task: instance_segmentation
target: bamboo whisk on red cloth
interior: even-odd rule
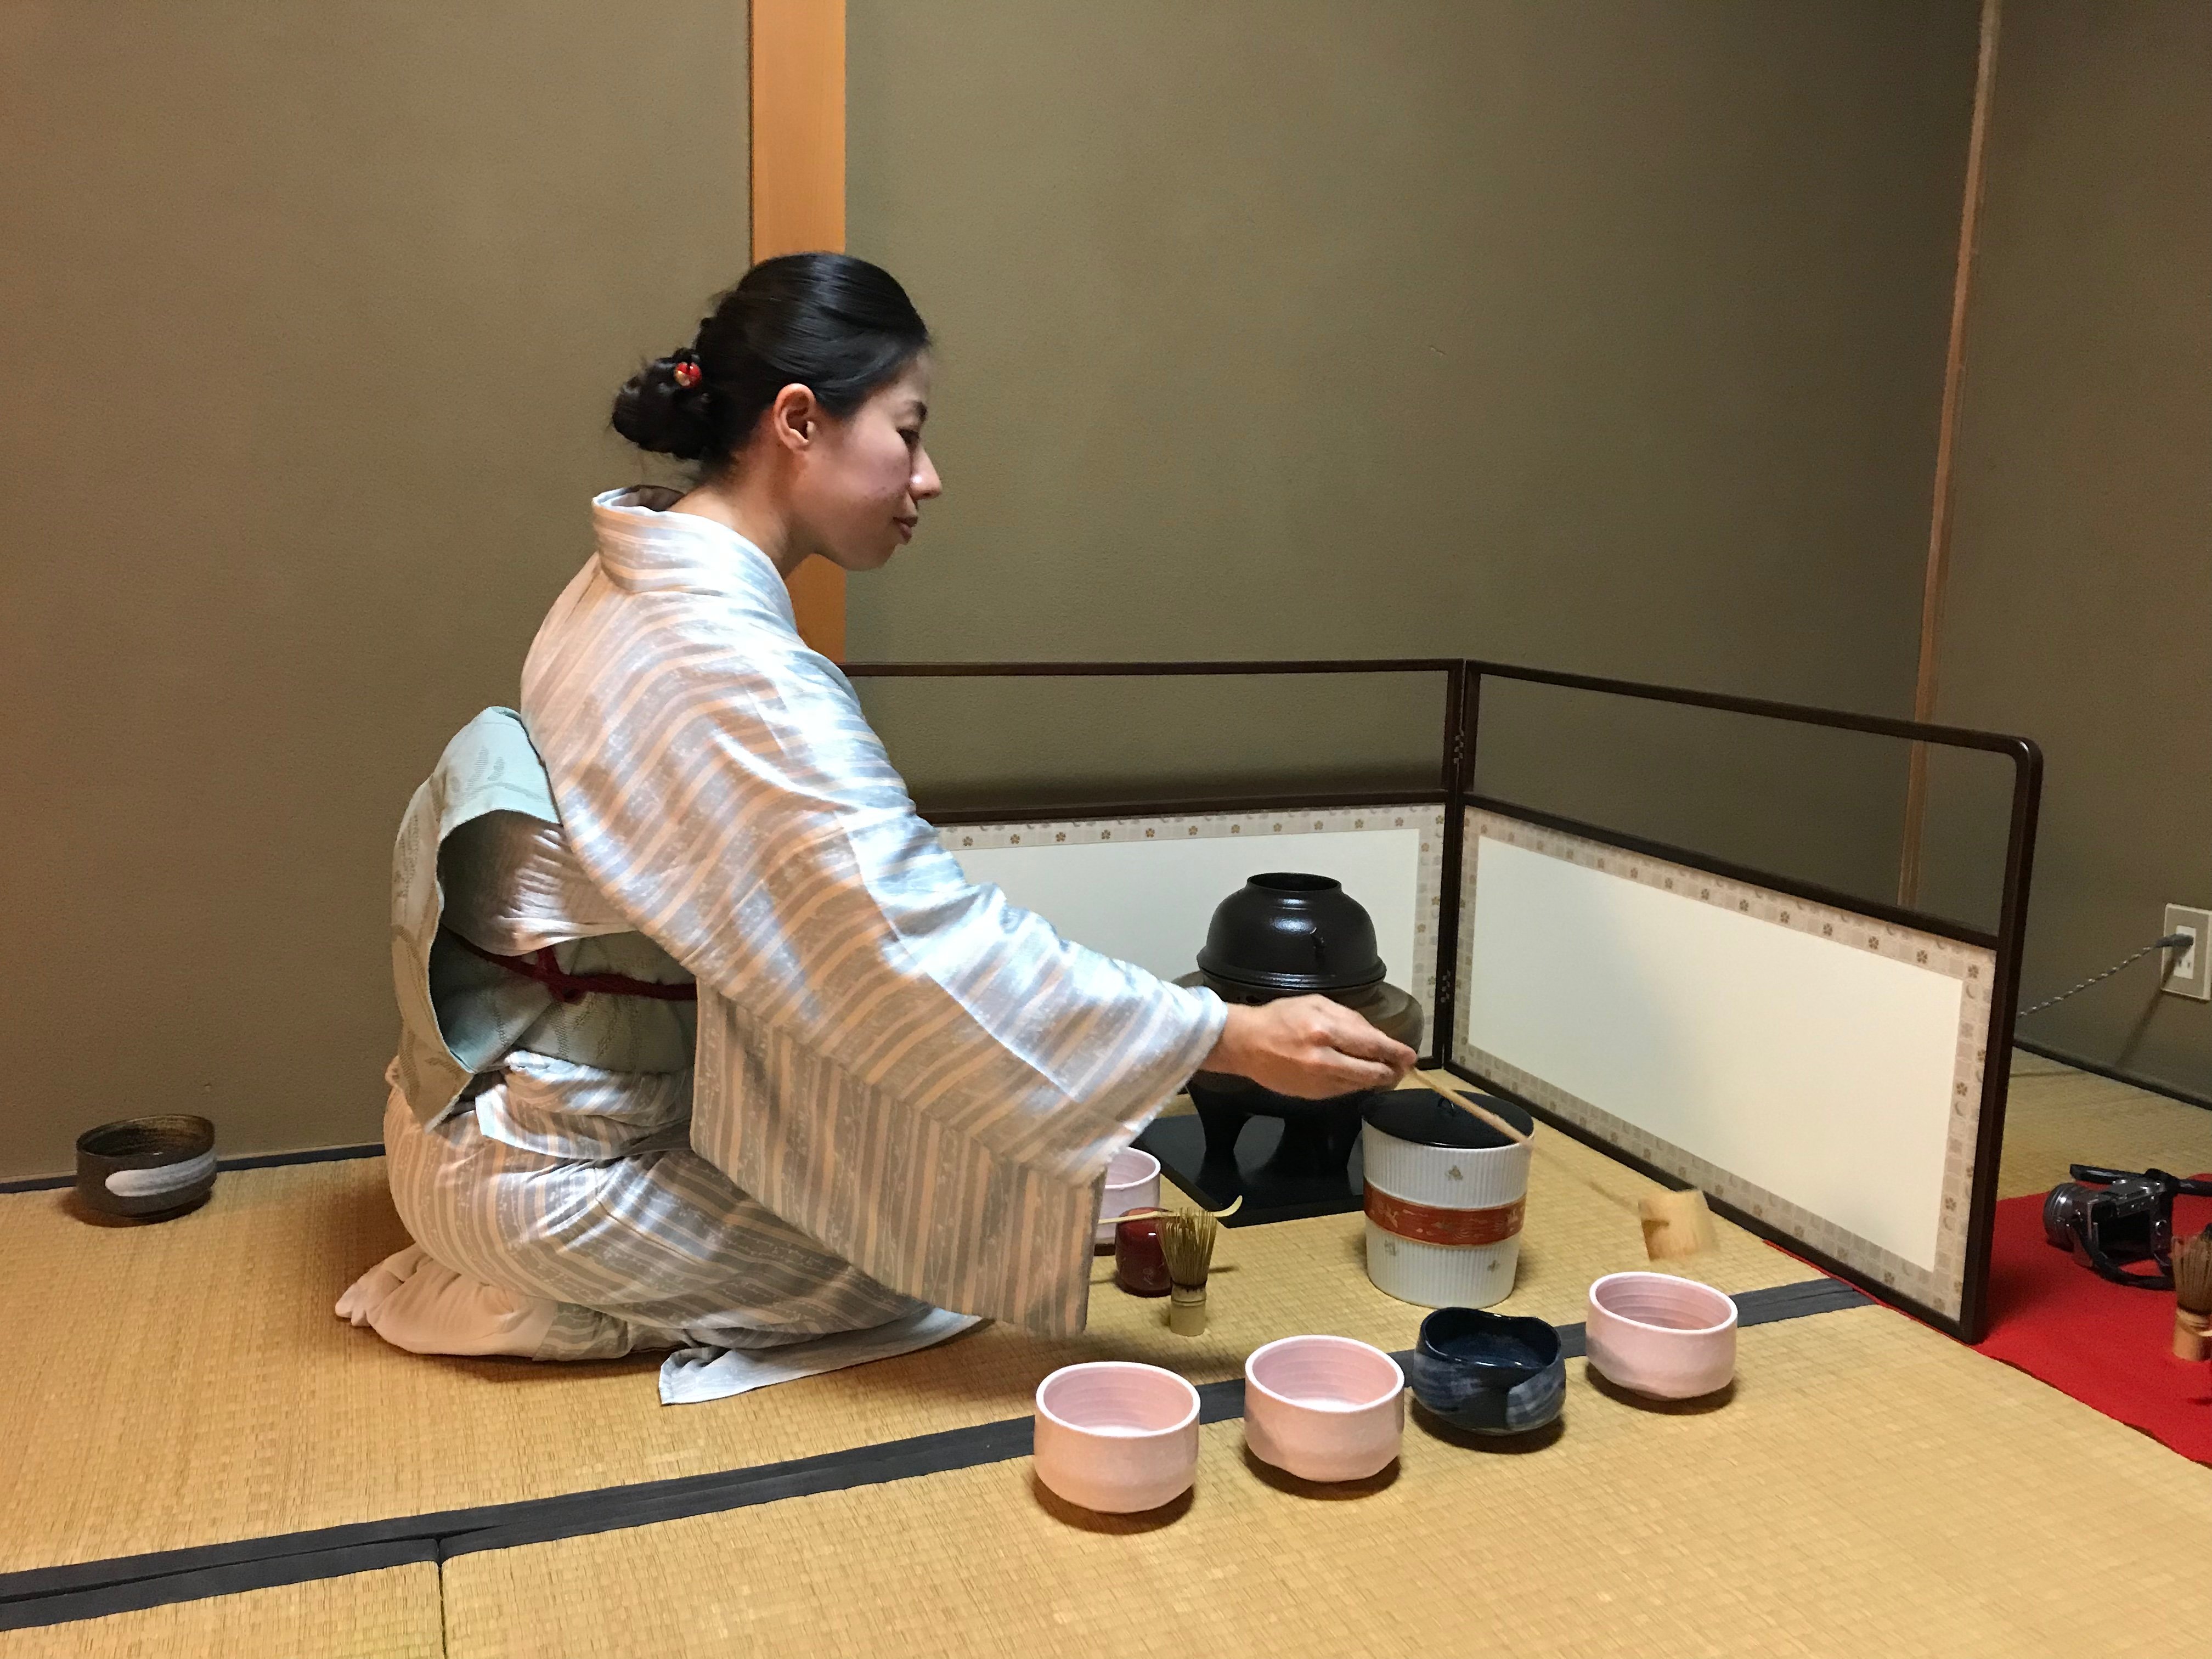
[[[2175,1298],[2105,1280],[2047,1243],[2042,1219],[2043,1194],[2000,1200],[1991,1244],[1990,1290],[1990,1329],[1977,1349],[2032,1375],[2114,1419],[2142,1430],[2185,1457],[2212,1466],[2212,1366],[2180,1361],[2172,1352],[2177,1315]],[[2212,1218],[2212,1198],[2182,1195],[2175,1202],[2176,1237],[2197,1234]]]
[[[2173,1352],[2177,1358],[2195,1361],[2208,1358],[2208,1330],[2212,1330],[2212,1225],[2208,1225],[2200,1234],[2185,1240],[2173,1250],[2172,1260],[2177,1300]]]

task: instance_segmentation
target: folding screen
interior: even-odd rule
[[[1440,675],[1449,688],[1435,735],[1440,788],[1301,793],[1294,784],[1200,800],[1121,799],[930,812],[945,844],[975,879],[994,882],[1071,937],[1171,978],[1189,971],[1213,904],[1249,875],[1285,867],[1335,876],[1371,910],[1390,973],[1425,1005],[1432,1060],[1671,1184],[1702,1187],[1722,1212],[1958,1335],[1978,1337],[2040,769],[2035,746],[2021,738],[1457,659],[1341,663],[850,665],[854,678],[1070,678],[1340,674]],[[1782,734],[1842,732],[1894,744],[1900,769],[1909,744],[1991,754],[2011,766],[2011,805],[1992,930],[1475,792],[1485,684],[1504,682],[1739,715]]]

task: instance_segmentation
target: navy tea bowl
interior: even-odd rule
[[[1445,1308],[1431,1314],[1421,1324],[1418,1345],[1405,1368],[1415,1398],[1432,1414],[1454,1427],[1486,1436],[1521,1434],[1547,1425],[1559,1417],[1565,1393],[1565,1363],[1558,1332],[1545,1321],[1463,1308]]]

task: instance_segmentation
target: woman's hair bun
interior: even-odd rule
[[[881,268],[847,254],[811,252],[775,257],[753,266],[734,288],[720,296],[689,348],[650,364],[625,384],[615,399],[611,425],[642,449],[706,464],[710,474],[727,466],[786,385],[805,385],[829,415],[844,419],[931,345],[928,330],[901,286]]]
[[[611,421],[617,433],[641,448],[690,461],[704,460],[714,449],[714,428],[708,409],[708,390],[699,378],[696,360],[689,351],[653,361],[623,385],[615,400]]]

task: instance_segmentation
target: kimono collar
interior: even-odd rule
[[[632,592],[678,590],[738,599],[749,609],[764,612],[795,632],[795,618],[787,586],[774,564],[758,547],[725,525],[697,515],[668,511],[683,492],[670,487],[645,485],[610,491],[593,498],[592,513],[600,564],[615,585]]]

